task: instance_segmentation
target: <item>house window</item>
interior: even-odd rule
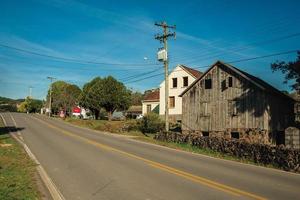
[[[205,89],[212,89],[212,79],[211,78],[209,79],[205,79]]]
[[[233,87],[233,77],[228,77],[228,87]]]
[[[172,81],[173,85],[172,83],[173,87],[173,88],[177,88],[177,78],[172,78]]]
[[[239,139],[240,135],[239,132],[231,132],[231,138],[238,139]]]
[[[174,96],[170,96],[169,99],[169,108],[174,108],[175,106],[175,97]]]
[[[150,113],[151,111],[151,104],[148,104],[147,107],[147,113]]]
[[[186,76],[187,77],[183,77],[183,87],[187,87],[188,85],[188,77]]]

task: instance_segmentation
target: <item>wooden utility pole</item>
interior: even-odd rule
[[[168,69],[168,60],[169,62],[168,55],[168,47],[167,43],[168,37],[175,37],[176,39],[176,34],[175,32],[171,33],[168,32],[168,29],[176,29],[176,26],[168,26],[166,22],[163,22],[159,23],[155,23],[156,26],[159,26],[163,28],[163,35],[156,35],[155,38],[156,39],[164,43],[164,48],[166,55],[165,54],[165,59],[163,60],[165,71],[165,128],[168,133],[169,130],[169,88]]]
[[[48,77],[46,78],[50,80],[50,91],[49,106],[49,117],[51,117],[52,109],[52,83],[55,78],[53,77]]]

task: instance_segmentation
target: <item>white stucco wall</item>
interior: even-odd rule
[[[179,65],[170,73],[169,78],[169,96],[174,96],[175,98],[175,107],[173,108],[169,108],[169,114],[172,115],[182,114],[182,98],[178,96],[188,87],[183,87],[183,77],[188,77],[188,85],[190,85],[195,79],[192,75],[184,70]],[[165,112],[165,81],[163,81],[160,85],[160,107],[159,114],[164,116]],[[172,78],[177,78],[177,88],[173,88],[173,85]]]
[[[151,105],[151,110],[153,110],[158,104],[159,106],[159,102],[142,102],[142,113],[143,115],[147,114],[147,105]]]

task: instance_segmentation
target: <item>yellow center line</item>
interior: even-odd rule
[[[142,157],[126,152],[112,147],[92,140],[86,138],[70,132],[35,117],[31,117],[43,123],[49,127],[58,131],[68,136],[72,137],[90,144],[102,149],[119,153],[135,159],[140,160],[144,162],[150,166],[160,169],[167,172],[184,178],[203,185],[228,193],[235,196],[246,196],[254,199],[261,200],[266,200],[266,198],[235,188],[226,185],[198,176],[192,174],[184,171],[182,171],[154,161],[146,159]]]

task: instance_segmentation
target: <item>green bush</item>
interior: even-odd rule
[[[139,128],[142,133],[156,133],[162,131],[164,128],[164,123],[161,119],[159,115],[155,113],[149,113],[143,117],[140,121],[139,124]]]

